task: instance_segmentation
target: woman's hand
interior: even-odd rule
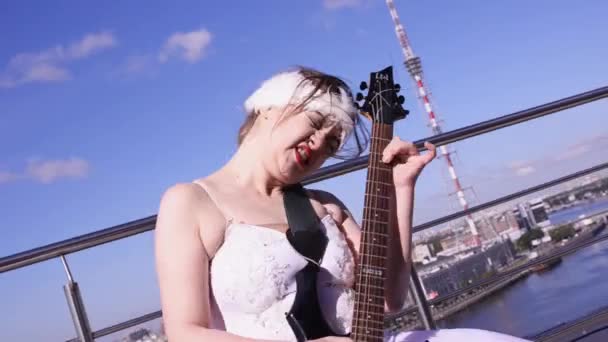
[[[403,141],[398,137],[394,137],[389,143],[383,152],[382,160],[384,163],[393,165],[393,175],[395,188],[409,187],[414,186],[420,173],[425,166],[435,158],[436,154],[436,149],[434,145],[426,141],[425,146],[429,152],[421,156],[416,146],[412,143],[407,141]]]

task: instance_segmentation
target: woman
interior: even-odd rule
[[[285,318],[293,303],[296,290],[295,274],[306,265],[306,260],[296,252],[285,237],[287,222],[283,201],[283,190],[287,185],[296,184],[342,150],[348,137],[354,135],[359,153],[363,146],[361,137],[357,132],[357,113],[349,88],[338,78],[305,68],[298,68],[277,75],[266,81],[244,102],[247,116],[240,130],[238,140],[239,148],[227,163],[211,175],[186,184],[177,184],[169,188],[161,199],[156,230],[156,258],[164,322],[169,339],[176,342],[205,341],[293,341],[295,337]],[[341,202],[329,193],[317,190],[306,190],[312,206],[329,241],[321,264],[322,270],[319,274],[319,300],[325,320],[336,334],[349,334],[352,319],[354,272],[361,233],[358,225]],[[409,272],[413,199],[416,180],[421,171],[435,156],[435,147],[427,142],[428,153],[421,155],[411,143],[394,138],[384,150],[383,162],[392,164],[395,190],[392,235],[389,253],[385,305],[387,311],[400,310],[405,300]],[[386,335],[385,341],[458,341],[462,338],[472,341],[522,341],[516,338],[479,330],[450,330],[406,332]],[[349,340],[344,337],[326,337],[319,340],[334,341]]]

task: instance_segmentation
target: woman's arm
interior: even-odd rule
[[[161,200],[155,232],[155,251],[157,275],[159,283],[163,318],[169,341],[192,342],[211,341],[242,342],[255,340],[245,338],[219,330],[210,329],[209,270],[210,259],[200,234],[208,234],[209,240],[219,231],[223,231],[223,226],[216,226],[222,224],[223,218],[202,187],[195,184],[179,184],[167,189]]]
[[[403,141],[395,136],[383,152],[383,162],[393,164],[394,195],[391,201],[391,226],[389,234],[387,277],[385,288],[386,311],[397,311],[403,308],[409,289],[409,280],[411,269],[411,247],[415,185],[419,175],[426,165],[432,161],[436,155],[435,146],[427,142],[425,146],[429,152],[424,155],[420,155],[416,147],[410,142]]]

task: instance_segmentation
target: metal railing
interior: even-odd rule
[[[155,228],[156,215],[148,217],[40,247],[5,257],[0,259],[0,273],[6,272],[54,258],[61,257],[68,276],[68,282],[64,287],[79,340],[88,341],[161,317],[162,313],[158,311],[93,332],[89,330],[89,325],[77,285],[69,270],[65,255],[149,231]],[[424,150],[424,142],[428,141],[439,146],[465,139],[541,117],[608,97],[608,87],[603,87],[531,108],[413,142],[420,150]],[[588,169],[482,204],[478,206],[419,225],[413,228],[414,233],[454,219],[549,187],[608,167],[607,163]],[[366,168],[369,156],[363,156],[352,160],[332,165],[319,170],[303,181],[304,185],[324,180]],[[420,279],[413,275],[411,289],[416,297],[420,316],[426,328],[432,328],[434,324],[425,294],[421,292]],[[491,278],[487,282],[499,280]]]

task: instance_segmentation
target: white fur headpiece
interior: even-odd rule
[[[290,104],[297,105],[309,95],[315,88],[311,81],[304,81],[304,77],[298,71],[282,72],[263,82],[261,86],[246,100],[244,106],[247,113],[252,113],[256,110],[272,107],[284,108]],[[342,128],[341,141],[343,145],[346,139],[353,129],[355,117],[358,113],[353,101],[344,90],[340,88],[340,95],[332,94],[328,91],[324,93],[318,93],[314,94],[314,99],[310,100],[303,109],[306,111],[317,111],[324,115],[330,115],[339,122]]]

